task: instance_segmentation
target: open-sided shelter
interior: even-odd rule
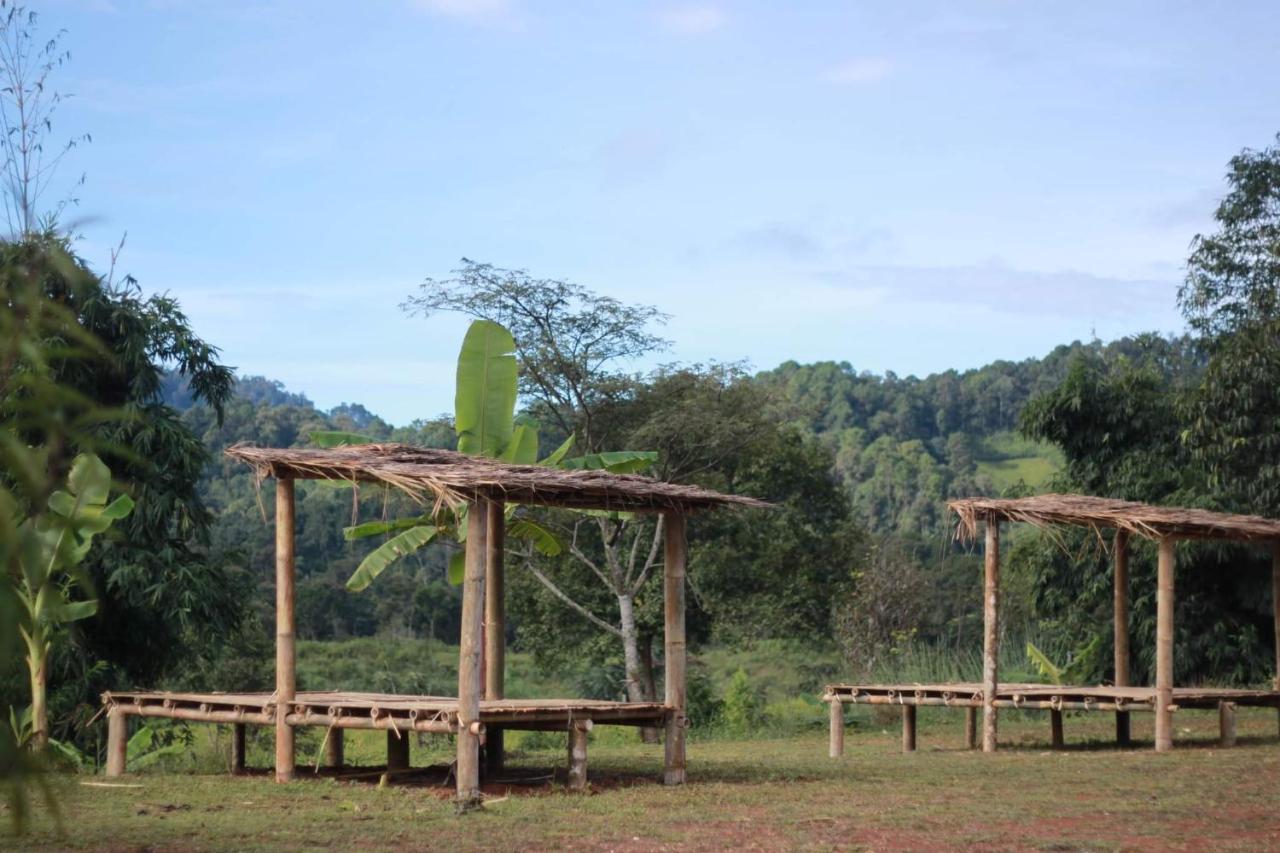
[[[830,704],[830,753],[834,758],[843,752],[843,704],[855,703],[903,705],[903,749],[915,749],[915,707],[923,705],[966,707],[966,745],[977,747],[977,708],[983,710],[982,749],[989,752],[997,749],[997,709],[1003,707],[1049,709],[1054,746],[1061,746],[1063,710],[1115,711],[1118,743],[1129,743],[1131,711],[1154,711],[1156,752],[1173,748],[1173,711],[1184,708],[1218,708],[1223,745],[1234,742],[1234,711],[1237,706],[1280,707],[1280,520],[1184,508],[1162,507],[1092,496],[1051,494],[1015,499],[967,498],[947,504],[959,519],[957,538],[974,540],[981,522],[985,529],[983,681],[979,684],[829,684],[825,697]],[[1084,527],[1100,535],[1111,530],[1114,565],[1114,685],[1104,686],[1001,684],[998,677],[999,629],[1000,523],[1021,522],[1044,528],[1060,525]],[[1272,592],[1276,638],[1276,674],[1272,691],[1174,686],[1174,630],[1176,542],[1189,539],[1249,542],[1267,547],[1272,555]],[[1129,544],[1133,535],[1158,543],[1156,659],[1155,686],[1143,687],[1130,685],[1129,588]]]
[[[274,693],[104,693],[109,723],[107,774],[124,773],[128,715],[163,717],[235,725],[233,765],[243,770],[245,725],[275,727],[275,776],[281,783],[295,778],[295,728],[305,725],[327,728],[327,763],[342,765],[342,732],[349,728],[387,730],[389,770],[408,768],[409,732],[453,733],[457,740],[456,786],[460,803],[479,800],[482,744],[488,770],[502,767],[502,729],[564,730],[568,733],[571,787],[585,786],[587,733],[595,723],[665,728],[664,783],[685,782],[686,678],[685,601],[686,515],[720,507],[765,507],[762,501],[636,475],[513,464],[442,450],[387,444],[318,449],[272,449],[236,444],[225,453],[252,466],[259,478],[275,478],[276,604],[276,689]],[[466,509],[465,561],[457,697],[437,697],[338,692],[296,692],[294,614],[294,483],[301,478],[385,484],[398,489],[435,511]],[[504,698],[505,622],[504,571],[505,504],[510,503],[661,514],[664,520],[665,700],[659,704],[570,699],[508,700]]]

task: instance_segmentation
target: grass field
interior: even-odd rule
[[[1280,848],[1280,748],[1274,711],[1240,711],[1240,746],[1216,749],[1216,715],[1194,711],[1177,715],[1179,749],[1157,756],[1148,748],[1119,751],[1108,745],[1112,720],[1104,714],[1067,716],[1068,748],[1050,752],[1046,716],[1007,714],[1000,721],[1005,750],[989,756],[960,749],[962,716],[942,709],[921,709],[919,752],[903,755],[894,717],[860,708],[853,711],[845,759],[827,760],[824,732],[771,741],[694,740],[689,749],[689,785],[676,789],[658,785],[662,750],[597,729],[590,753],[591,794],[572,795],[544,778],[565,763],[558,738],[541,737],[517,749],[510,775],[543,776],[532,784],[494,784],[484,813],[455,817],[450,787],[439,773],[409,784],[378,787],[376,774],[358,782],[315,778],[280,787],[261,774],[240,779],[213,773],[152,772],[117,780],[128,787],[98,787],[101,777],[64,775],[52,778],[62,822],[37,803],[28,836],[0,841],[7,847],[130,850],[357,848],[619,849],[808,848],[929,849],[967,847],[1067,850]],[[379,761],[380,733],[350,740],[349,761]],[[414,766],[448,759],[447,741],[415,747]],[[1135,715],[1135,737],[1150,739],[1150,715]],[[264,760],[266,744],[258,743],[250,759]]]
[[[977,468],[979,473],[988,477],[1000,492],[1021,481],[1033,489],[1040,489],[1046,486],[1052,476],[1062,468],[1064,461],[1061,451],[1052,445],[1032,441],[1012,433],[997,433],[986,438],[978,454]]]

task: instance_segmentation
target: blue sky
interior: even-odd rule
[[[528,0],[385,0],[361,3],[50,0],[39,4],[45,28],[65,27],[72,58],[59,83],[75,95],[57,117],[57,134],[92,133],[93,143],[75,151],[63,174],[88,176],[80,191],[81,253],[104,267],[112,245],[129,232],[118,268],[178,297],[196,326],[242,372],[276,377],[326,407],[355,400],[397,423],[451,409],[454,356],[466,323],[459,318],[412,319],[397,308],[425,276],[446,276],[462,256],[566,279],[671,313],[665,361],[748,360],[759,369],[792,360],[846,359],[859,369],[920,374],[1042,354],[1062,341],[1182,328],[1174,300],[1190,238],[1210,226],[1227,159],[1243,147],[1265,147],[1280,128],[1280,12],[1274,3],[831,3],[827,2],[557,3]]]

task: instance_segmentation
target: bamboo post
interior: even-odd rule
[[[485,568],[485,682],[484,699],[489,700],[502,700],[505,695],[505,582],[504,571],[505,549],[505,503],[499,499],[488,503],[487,522],[488,535]],[[495,775],[502,773],[504,761],[504,736],[501,726],[487,727],[484,751],[486,774]]]
[[[409,732],[387,729],[386,734],[387,758],[387,771],[403,771],[410,768],[410,749]]]
[[[829,736],[829,757],[838,758],[843,755],[844,747],[845,725],[844,721],[843,704],[838,698],[833,698],[829,704],[830,729]]]
[[[238,723],[232,725],[232,743],[231,772],[236,775],[244,774],[246,767],[246,724]]]
[[[1175,583],[1175,541],[1171,536],[1165,536],[1159,540],[1158,551],[1156,658],[1155,751],[1162,752],[1172,749],[1173,741],[1172,721],[1173,681],[1174,607]]]
[[[345,765],[345,742],[344,729],[337,726],[331,726],[327,732],[326,737],[324,762],[326,767],[340,769]]]
[[[989,516],[985,524],[984,601],[983,704],[983,752],[994,752],[997,748],[997,713],[995,702],[998,683],[999,632],[998,619],[999,591],[999,521]]]
[[[456,807],[461,812],[478,807],[481,801],[479,756],[480,740],[476,724],[479,720],[480,699],[482,690],[481,667],[485,569],[487,550],[487,515],[489,503],[488,498],[477,498],[469,503],[461,627],[458,680],[458,719],[456,775]]]
[[[902,710],[902,749],[904,753],[916,751],[917,715],[917,707],[913,705],[903,705]]]
[[[974,750],[978,748],[977,728],[977,708],[971,706],[965,708],[965,745],[967,749]]]
[[[1129,533],[1117,528],[1114,538],[1114,590],[1113,613],[1114,648],[1114,684],[1118,687],[1130,687],[1129,603]],[[1115,713],[1116,741],[1118,745],[1127,746],[1131,739],[1130,712],[1119,711]]]
[[[664,543],[665,549],[664,588],[665,682],[665,701],[668,711],[665,735],[664,758],[664,784],[671,785],[682,784],[686,781],[686,672],[687,654],[685,628],[686,518],[678,512],[667,512],[664,519]]]
[[[1051,739],[1052,747],[1056,749],[1061,749],[1064,745],[1063,711],[1056,709],[1050,709],[1051,729]]]
[[[1236,743],[1236,720],[1235,715],[1236,703],[1228,701],[1221,701],[1218,706],[1219,714],[1220,737],[1219,741],[1220,747],[1233,747]]]
[[[113,706],[108,711],[108,735],[105,773],[107,777],[116,777],[124,775],[126,771],[127,744],[128,738],[128,724],[127,717],[121,708]]]
[[[587,766],[588,734],[593,726],[592,720],[579,720],[571,722],[568,733],[568,765],[567,786],[569,790],[580,791],[587,789]]]
[[[1275,642],[1276,674],[1273,686],[1275,690],[1280,691],[1280,541],[1272,542],[1272,579],[1273,611]],[[1280,725],[1280,709],[1277,709],[1278,723]]]
[[[281,477],[276,484],[276,618],[275,775],[277,783],[292,781],[295,776],[295,744],[294,731],[286,719],[296,694],[296,678],[294,594],[295,569],[294,550],[295,507],[294,494],[294,480]]]

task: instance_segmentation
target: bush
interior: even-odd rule
[[[732,677],[726,689],[722,712],[725,730],[737,734],[749,734],[758,728],[762,720],[763,700],[759,690],[755,687],[744,669],[739,668]]]

